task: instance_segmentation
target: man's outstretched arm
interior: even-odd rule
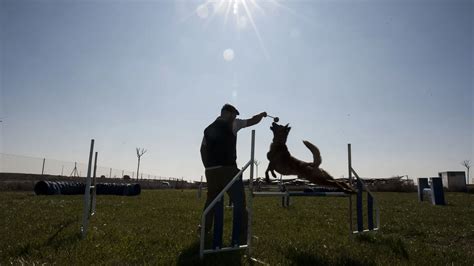
[[[251,118],[246,120],[247,121],[246,126],[247,127],[249,127],[258,124],[263,118],[267,116],[267,114],[266,112],[262,112],[262,113],[255,115]]]

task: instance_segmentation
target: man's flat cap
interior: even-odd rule
[[[237,114],[235,115],[240,115],[238,110],[233,106],[229,104],[225,104],[222,108],[221,111],[227,111]]]

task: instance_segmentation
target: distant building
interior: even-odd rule
[[[440,172],[438,176],[442,178],[443,186],[444,187],[448,189],[446,190],[453,191],[458,191],[462,192],[466,191],[466,179],[465,172],[463,171],[448,171],[446,172]]]

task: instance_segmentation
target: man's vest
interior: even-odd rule
[[[206,144],[203,152],[201,153],[205,153],[205,156],[202,155],[204,165],[207,169],[208,167],[221,166],[236,166],[236,146],[237,138],[232,129],[232,125],[228,122],[221,119],[217,119],[204,130],[204,136]]]

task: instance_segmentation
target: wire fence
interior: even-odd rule
[[[33,157],[27,156],[0,153],[0,173],[12,173],[33,174],[50,175],[70,177],[83,177],[87,175],[87,163],[63,161],[54,159]],[[96,177],[115,178],[124,178],[126,175],[132,179],[137,179],[136,173],[135,171],[130,171],[126,169],[119,169],[110,167],[100,166],[98,164],[96,172]],[[143,173],[140,171],[138,179],[176,180],[181,180],[182,178],[165,177],[147,173]]]

